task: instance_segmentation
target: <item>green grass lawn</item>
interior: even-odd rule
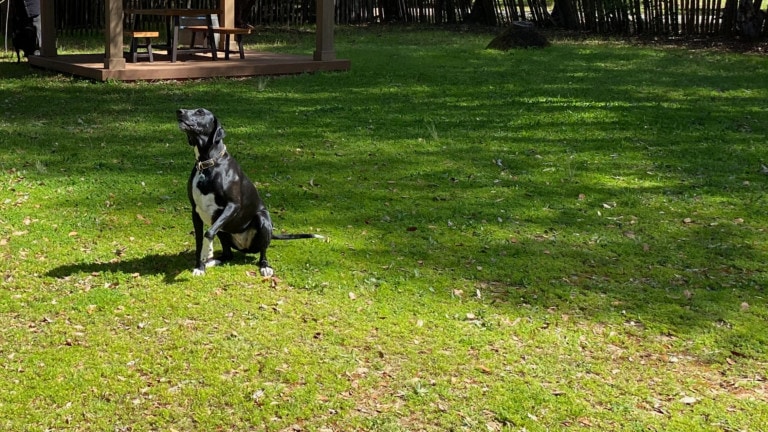
[[[763,56],[631,46],[616,42],[555,40],[552,48],[502,53],[483,49],[493,35],[432,30],[375,27],[337,30],[337,56],[353,61],[350,72],[270,78],[150,83],[95,83],[33,70],[4,58],[0,73],[0,429],[9,431],[420,430],[553,430],[762,431],[768,423],[767,205],[768,177],[759,170],[768,157],[768,59]],[[211,109],[225,123],[227,147],[259,186],[279,231],[320,233],[330,241],[276,242],[269,251],[276,279],[261,279],[253,256],[243,256],[196,279],[192,274],[194,241],[185,184],[195,158],[173,116],[178,107]],[[268,32],[251,39],[252,46],[281,51],[312,52],[312,33]],[[63,50],[78,50],[77,41],[63,41]]]

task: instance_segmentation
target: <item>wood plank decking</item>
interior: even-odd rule
[[[59,55],[54,57],[30,56],[29,61],[33,66],[100,81],[115,80],[121,81],[164,80],[177,80],[222,77],[243,77],[267,75],[278,75],[308,73],[322,71],[347,71],[350,67],[350,61],[342,59],[324,60],[315,60],[310,56],[251,51],[246,51],[244,60],[232,55],[230,60],[219,59],[214,62],[209,54],[197,54],[180,57],[176,63],[171,63],[168,56],[161,51],[154,54],[154,62],[150,63],[146,60],[135,63],[126,63],[125,69],[110,70],[104,67],[104,54]]]

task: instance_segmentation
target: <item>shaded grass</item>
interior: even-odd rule
[[[484,50],[487,35],[377,27],[338,30],[337,50],[354,65],[350,73],[176,83],[98,84],[29,70],[24,66],[0,62],[3,118],[0,122],[0,237],[4,283],[0,296],[0,379],[9,392],[0,397],[1,426],[10,430],[282,429],[294,425],[310,430],[555,429],[760,430],[766,422],[765,253],[765,176],[757,172],[766,155],[765,59],[761,57],[560,40],[549,49],[501,53]],[[253,257],[243,257],[198,279],[191,276],[193,241],[185,185],[193,157],[172,117],[175,108],[201,106],[212,109],[226,125],[228,147],[260,187],[280,231],[319,231],[331,242],[282,242],[269,249],[279,280],[253,278]],[[297,32],[267,32],[250,41],[261,48],[311,52],[313,36]]]

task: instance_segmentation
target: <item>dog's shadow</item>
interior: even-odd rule
[[[118,260],[107,262],[89,262],[62,265],[48,271],[45,276],[56,278],[65,278],[77,274],[118,274],[118,273],[143,276],[154,275],[162,275],[165,284],[173,284],[187,279],[183,278],[179,281],[178,276],[186,272],[189,277],[195,260],[193,251],[186,251],[175,254],[158,254],[148,255],[140,258],[124,260]],[[235,264],[246,264],[250,262],[249,257],[244,254],[235,254],[231,260],[227,261],[224,265]]]
[[[65,278],[79,273],[92,274],[96,273],[105,274],[115,274],[119,273],[144,276],[153,275],[161,275],[167,285],[180,281],[176,278],[186,270],[191,269],[194,259],[194,253],[187,251],[171,255],[159,254],[148,255],[140,258],[123,260],[117,260],[109,262],[86,262],[61,265],[48,271],[45,276],[57,278]]]

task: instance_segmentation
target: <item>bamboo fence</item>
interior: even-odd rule
[[[766,36],[768,29],[765,22],[768,11],[762,5],[762,0],[554,0],[556,4],[563,1],[574,14],[567,27],[577,30],[605,34],[642,35],[736,35],[744,24],[745,11],[751,8],[758,36]],[[472,13],[481,1],[491,12],[489,22],[472,21],[505,27],[515,21],[529,21],[541,27],[552,26],[563,26],[563,22],[553,10],[551,0],[549,5],[544,0],[336,0],[336,23],[344,25],[388,23],[459,24],[477,16]],[[315,23],[315,0],[258,0],[245,15],[247,21],[253,25],[296,26]],[[104,0],[53,0],[55,4],[57,30],[63,34],[96,34],[102,31],[104,23]],[[215,5],[218,0],[125,0],[125,7],[162,7],[171,2],[178,6],[207,8]],[[10,0],[0,0],[0,13],[4,14],[0,27],[4,34]]]

